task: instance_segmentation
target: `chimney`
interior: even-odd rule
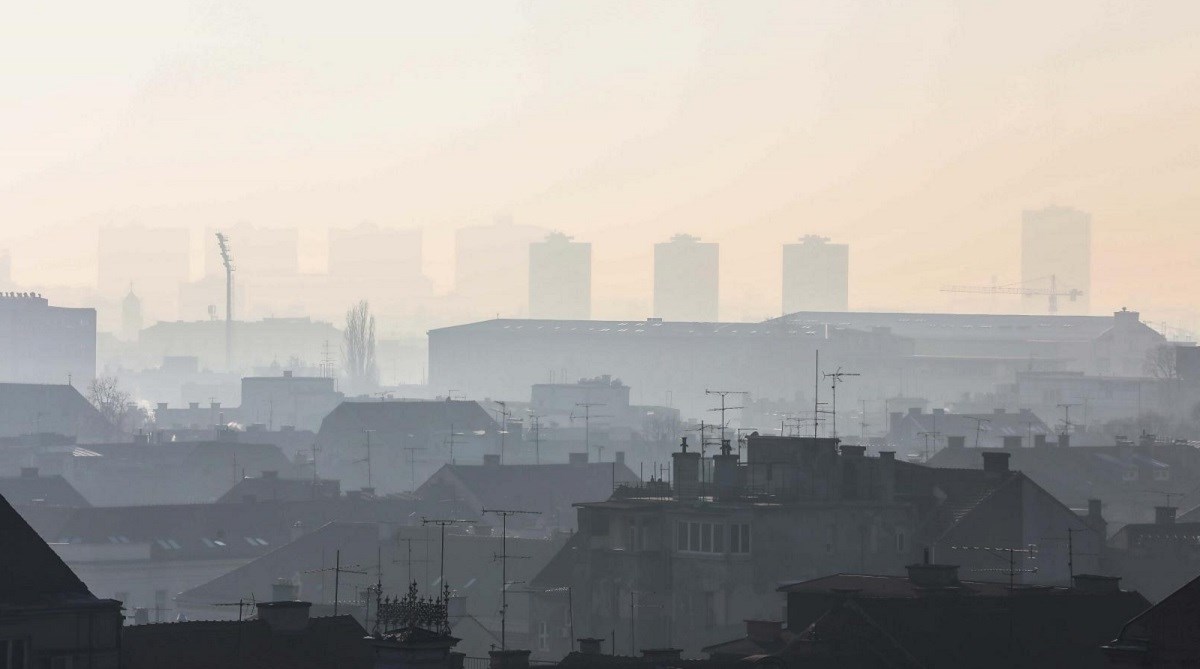
[[[1004,408],[994,408],[993,411],[993,415],[1005,415],[1006,413],[1006,409]]]
[[[1089,520],[1096,519],[1102,519],[1102,500],[1093,498],[1088,500],[1088,508],[1087,516]]]
[[[677,499],[693,499],[699,495],[700,479],[700,454],[696,452],[688,452],[687,437],[681,437],[681,451],[672,454],[673,464],[672,481]]]
[[[1004,436],[1002,440],[1002,446],[1004,449],[1011,450],[1020,449],[1022,446],[1022,437],[1018,436]]]
[[[614,460],[616,464],[621,465],[625,465],[625,459],[626,455],[624,451],[616,451],[614,455]]]
[[[598,655],[602,654],[602,645],[605,639],[587,637],[577,639],[578,643],[579,653],[585,655]]]
[[[1070,434],[1063,433],[1058,436],[1058,446],[1062,448],[1066,448],[1070,447]],[[1043,439],[1044,442],[1044,436]]]
[[[276,470],[263,470],[261,473],[261,479],[278,479],[279,472]]]
[[[1047,436],[1044,434],[1034,434],[1034,448],[1043,448],[1047,446]],[[1059,443],[1061,446],[1061,436],[1066,436],[1061,434]]]
[[[841,456],[849,458],[860,458],[864,456],[866,450],[866,446],[845,444],[840,446]]]
[[[782,633],[782,622],[776,621],[750,619],[745,621],[747,637],[758,643],[767,643],[779,639]]]
[[[221,407],[221,403],[219,402],[211,402],[210,405],[210,409],[220,409]]]
[[[1072,585],[1073,589],[1081,593],[1090,594],[1114,594],[1120,592],[1119,583],[1121,579],[1119,577],[1085,574],[1078,574],[1073,577]]]
[[[189,402],[188,404],[188,408],[191,409],[199,409],[199,402]]]
[[[272,633],[283,634],[294,634],[303,632],[308,628],[311,603],[300,601],[276,601],[257,603],[258,619],[266,623]]]
[[[894,500],[895,490],[895,451],[880,451],[878,456],[880,477],[881,481],[881,489],[882,502],[889,503]]]
[[[921,564],[913,564],[906,567],[908,574],[908,579],[913,585],[923,588],[944,588],[956,586],[959,582],[957,565],[949,565],[925,563]]]
[[[923,410],[919,407],[913,407],[908,409],[908,415],[911,416],[921,415]]]
[[[945,412],[946,413],[944,408],[933,408],[931,411],[932,414],[937,415],[945,415]]]
[[[954,449],[961,449],[965,447],[965,436],[947,436],[947,448]]]
[[[521,650],[510,649],[506,650],[493,650],[489,651],[489,669],[530,669],[529,657],[532,651],[526,650]]]
[[[981,454],[983,461],[983,470],[988,473],[999,474],[1009,472],[1009,462],[1011,454],[1006,452],[990,451],[986,451]]]
[[[500,456],[497,454],[485,454],[483,457],[483,464],[486,466],[500,466]]]
[[[167,410],[168,408],[168,403],[164,402],[160,402],[156,404],[156,409],[160,411]]]
[[[1155,525],[1165,525],[1174,524],[1176,521],[1177,508],[1172,506],[1155,506]]]
[[[890,432],[903,419],[904,415],[902,412],[889,412],[888,432]]]
[[[149,612],[147,608],[143,607],[137,607],[134,611],[134,625],[142,625],[149,624]]]
[[[278,578],[272,585],[272,601],[280,602],[287,601],[297,601],[299,592],[298,586],[286,578]]]
[[[733,453],[729,439],[722,440],[720,452],[713,456],[713,482],[718,497],[726,497],[734,495],[738,487],[738,468],[739,456]]]
[[[22,467],[20,470],[20,478],[39,478],[39,467]]]
[[[291,370],[285,370],[283,373],[283,377],[286,378],[292,378],[293,376],[293,371]]]

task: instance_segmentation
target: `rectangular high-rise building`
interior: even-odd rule
[[[457,230],[455,238],[455,293],[469,314],[479,317],[494,317],[498,314],[515,315],[525,313],[528,290],[530,244],[544,238],[548,230],[536,226],[515,225],[509,217],[499,217],[494,224],[465,227]]]
[[[544,241],[531,243],[529,247],[529,310],[531,319],[556,319],[585,320],[591,318],[591,243],[573,242],[570,237],[558,232],[553,232]]]
[[[807,234],[797,244],[784,244],[782,251],[782,305],[784,314],[806,311],[844,311],[848,309],[848,290],[849,246],[845,244],[830,244],[828,238]]]
[[[141,298],[144,316],[150,320],[173,320],[178,317],[178,286],[190,279],[190,231],[181,227],[149,227],[131,225],[102,227],[99,232],[97,288],[102,296],[113,299],[123,297],[132,289]]]
[[[1022,287],[1042,291],[1054,291],[1062,294],[1056,300],[1059,314],[1088,314],[1090,309],[1091,247],[1090,225],[1092,217],[1086,212],[1067,207],[1052,206],[1038,210],[1027,210],[1023,212],[1021,248],[1021,275]],[[1029,313],[1046,313],[1051,300],[1047,295],[1028,294],[1022,296],[1022,310]],[[1082,291],[1072,298],[1071,291]]]
[[[683,234],[674,236],[669,242],[657,243],[654,249],[654,297],[653,316],[668,321],[715,322],[719,320],[718,314],[719,246],[715,243],[703,243],[693,236]]]

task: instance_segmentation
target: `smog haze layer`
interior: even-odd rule
[[[123,2],[59,7],[24,2],[7,8],[0,35],[4,103],[0,105],[1,248],[12,249],[14,280],[36,286],[95,285],[97,230],[107,225],[185,226],[192,230],[193,276],[200,276],[207,229],[240,221],[300,229],[301,270],[323,272],[327,229],[361,223],[424,229],[424,269],[438,292],[454,289],[454,229],[506,215],[519,224],[559,230],[593,244],[594,318],[649,316],[653,244],[684,231],[721,244],[721,317],[756,320],[779,314],[779,245],[811,232],[852,244],[850,306],[857,309],[977,309],[984,299],[938,292],[947,283],[982,285],[1019,280],[1021,211],[1058,204],[1092,214],[1092,310],[1101,314],[1125,305],[1166,318],[1189,319],[1197,273],[1200,103],[1200,6],[1193,2],[975,1],[776,3],[364,2],[329,8],[288,2]]]

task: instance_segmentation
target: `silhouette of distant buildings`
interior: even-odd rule
[[[784,244],[782,253],[783,299],[783,314],[804,311],[845,311],[848,307],[849,264],[849,246],[845,244],[833,244],[826,238],[814,235],[806,235],[798,243]]]
[[[719,292],[719,246],[715,243],[704,243],[688,234],[675,235],[669,242],[656,243],[654,247],[654,274],[653,317],[671,321],[711,322],[719,320],[718,296]]]
[[[591,243],[572,241],[570,237],[555,231],[541,241],[531,243],[529,249],[529,315],[535,319],[589,319],[591,315]]]

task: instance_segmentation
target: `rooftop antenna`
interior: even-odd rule
[[[936,431],[928,431],[917,433],[924,437],[924,462],[928,462],[931,456],[930,451],[930,438],[933,438],[936,446],[936,441],[942,436],[942,432]]]
[[[747,391],[711,390],[705,389],[705,395],[716,395],[720,397],[721,406],[718,408],[709,409],[709,411],[719,411],[721,415],[720,430],[720,441],[725,441],[725,431],[727,427],[726,414],[726,410],[739,410],[744,408],[744,406],[726,406],[726,399],[728,395],[733,394],[744,396],[750,393]]]
[[[963,417],[976,422],[976,431],[975,448],[979,448],[980,442],[980,435],[983,423],[991,424],[990,419],[967,415]]]
[[[819,353],[819,349],[815,350],[814,374],[813,429],[813,438],[818,438],[818,417],[820,412],[819,391],[820,374]]]
[[[410,471],[410,485],[412,490],[416,491],[415,478],[415,452],[427,450],[423,447],[404,447],[404,450],[408,452],[408,456]]]
[[[1061,403],[1056,405],[1056,407],[1064,410],[1063,433],[1069,435],[1073,424],[1070,420],[1070,412],[1071,408],[1081,406],[1077,403]]]
[[[500,560],[502,567],[501,605],[500,611],[501,617],[501,650],[506,650],[506,625],[507,603],[507,558],[525,559],[529,556],[510,556],[507,552],[506,544],[507,536],[506,525],[508,517],[514,515],[540,515],[540,512],[524,510],[485,509],[481,513],[492,513],[498,515],[502,518],[502,546],[501,553],[493,556],[494,560]]]
[[[589,410],[593,407],[608,406],[602,403],[583,402],[581,403],[576,403],[575,407],[584,409],[585,435],[585,453],[589,451],[590,447],[590,419],[594,417],[601,418],[613,417],[610,415],[592,415]],[[597,461],[600,461],[602,446],[598,446],[597,457]],[[573,422],[576,413],[572,412],[570,419]]]
[[[500,461],[503,465],[506,442],[506,439],[508,423],[508,419],[511,414],[507,408],[507,403],[503,401],[496,401],[495,403],[500,406],[500,410],[498,411],[500,427],[499,431],[500,441]]]
[[[535,450],[535,464],[540,465],[540,416],[534,414],[530,416],[533,426],[532,433],[533,431]]]
[[[842,372],[840,365],[833,373],[825,373],[823,377],[831,379],[832,398],[831,411],[831,437],[837,439],[836,409],[837,387],[839,383],[843,382],[846,377],[853,377],[860,376],[860,373],[846,372]]]
[[[367,484],[367,488],[372,488],[372,473],[371,450],[371,434],[376,430],[364,428],[362,431],[365,436],[365,457],[356,461],[358,463],[366,463]]]
[[[424,526],[433,525],[439,526],[440,536],[439,563],[439,590],[449,592],[446,586],[444,570],[445,546],[445,530],[446,526],[460,523],[466,523],[470,521],[459,519],[432,519],[422,518],[420,523]],[[409,546],[410,576],[411,574],[411,539]]]
[[[446,441],[449,447],[449,455],[451,460],[451,464],[456,464],[454,453],[455,436],[464,436],[465,433],[455,432],[453,423],[450,423],[450,429]]]
[[[228,239],[222,232],[217,232],[216,236],[218,243],[219,251],[226,276],[226,318],[225,328],[226,350],[226,365],[228,370],[233,370],[232,325],[232,292],[234,268],[229,245]]]
[[[1009,641],[1010,653],[1013,642],[1014,624],[1013,608],[1011,598],[1015,589],[1015,578],[1017,574],[1032,573],[1037,573],[1037,567],[1027,568],[1016,568],[1016,555],[1020,554],[1025,558],[1033,560],[1037,557],[1038,548],[1037,544],[1029,544],[1023,548],[1005,547],[961,546],[949,546],[954,550],[986,552],[1000,559],[1004,559],[1004,554],[1007,554],[1008,567],[1004,569],[993,569],[983,568],[970,570],[979,572],[998,571],[1008,574],[1009,578]]]
[[[310,570],[303,573],[319,573],[333,571],[335,575],[334,604],[333,616],[337,616],[339,603],[340,589],[340,577],[342,573],[349,573],[353,574],[366,575],[366,571],[361,571],[348,568],[342,568],[340,561],[340,548],[335,555],[335,566],[331,568],[325,568]],[[360,565],[352,565],[349,567],[357,567]]]

